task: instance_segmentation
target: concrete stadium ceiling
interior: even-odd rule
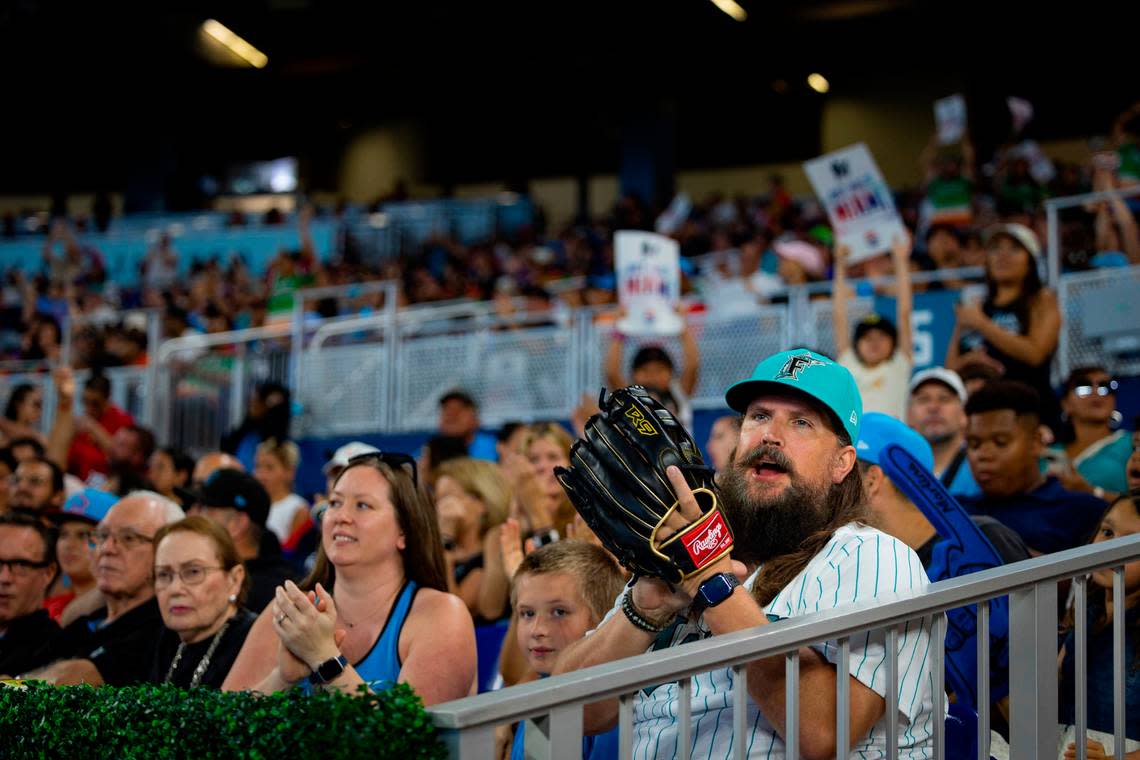
[[[1072,88],[1084,98],[1076,108],[1070,101],[1055,107],[1058,132],[1081,132],[1140,95],[1110,86],[1104,78],[1130,46],[1104,44],[1104,17],[1021,3],[937,3],[914,0],[738,0],[750,15],[744,23],[733,21],[708,0],[577,0],[573,2],[366,2],[299,0],[82,3],[53,0],[10,0],[0,5],[0,64],[11,73],[9,116],[0,122],[0,142],[25,146],[0,180],[0,192],[17,185],[121,179],[126,164],[140,159],[177,162],[177,155],[264,156],[301,153],[317,164],[334,156],[353,131],[379,122],[406,121],[425,131],[449,162],[464,161],[469,150],[446,151],[449,145],[494,138],[500,125],[530,124],[536,156],[565,141],[581,141],[580,154],[609,167],[619,126],[632,114],[677,113],[680,163],[719,165],[740,154],[750,161],[773,157],[735,153],[734,140],[788,145],[793,158],[812,148],[821,100],[803,85],[808,72],[822,71],[832,83],[831,97],[855,96],[869,90],[904,92],[931,81],[997,98],[1013,90],[1031,97],[1048,114],[1060,79],[1076,67],[1088,78]],[[218,68],[200,54],[196,40],[203,20],[216,18],[269,57],[265,69]],[[62,158],[49,172],[42,162],[45,150]],[[490,167],[473,166],[458,176],[479,177]],[[716,133],[701,126],[709,121],[723,125]],[[1064,55],[1041,54],[1051,44]]]

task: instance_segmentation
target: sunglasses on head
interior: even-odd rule
[[[1101,382],[1086,383],[1074,386],[1073,391],[1074,395],[1078,398],[1086,398],[1092,396],[1095,391],[1096,396],[1105,397],[1115,393],[1118,388],[1118,383],[1115,379]]]
[[[414,486],[418,489],[418,472],[415,458],[407,454],[399,452],[366,452],[349,458],[345,468],[364,462],[377,461],[394,468],[402,468],[411,478]]]

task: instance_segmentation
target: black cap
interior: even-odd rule
[[[897,330],[894,324],[889,320],[877,314],[870,314],[863,318],[857,325],[855,329],[853,342],[856,343],[871,330],[879,330],[887,334],[897,345]]]
[[[270,508],[270,499],[263,486],[249,474],[235,469],[219,469],[212,474],[202,486],[198,495],[198,502],[202,507],[231,508],[247,513],[253,523],[261,527],[265,527]]]
[[[672,371],[674,367],[672,359],[666,351],[659,346],[652,345],[643,347],[637,351],[631,363],[632,369],[636,370],[649,363],[659,363],[665,365]]]
[[[439,398],[439,403],[441,406],[450,401],[456,400],[471,408],[478,408],[477,404],[471,395],[462,389],[452,389]]]

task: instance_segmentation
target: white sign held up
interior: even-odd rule
[[[888,252],[894,238],[905,238],[906,231],[894,205],[893,196],[866,146],[859,143],[803,163],[804,169],[817,196],[826,208],[838,244],[844,244],[851,250],[847,261],[854,263]]]
[[[955,94],[938,100],[934,104],[934,111],[937,127],[939,142],[944,145],[957,143],[964,137],[967,123],[966,103],[962,94]]]
[[[680,251],[678,242],[660,234],[638,231],[617,231],[614,238],[615,270],[618,287],[619,300],[625,311],[625,317],[618,323],[618,329],[626,335],[654,335],[663,336],[680,334],[683,324],[675,310],[680,298]]]

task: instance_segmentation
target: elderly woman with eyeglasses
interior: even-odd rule
[[[278,691],[300,685],[307,690],[318,688],[354,691],[362,684],[375,691],[398,681],[410,684],[428,706],[468,695],[472,690],[477,670],[473,621],[463,601],[448,592],[442,544],[434,511],[417,486],[413,459],[404,455],[373,453],[352,458],[336,480],[321,521],[322,539],[314,572],[299,587],[290,581],[277,589],[275,600],[259,618],[223,687],[228,690]]]
[[[154,540],[154,588],[165,629],[158,643],[149,681],[153,683],[171,683],[184,689],[205,686],[220,688],[257,617],[242,605],[250,582],[234,543],[224,528],[204,517],[192,516],[158,530]]]
[[[1091,493],[1109,501],[1117,495],[1128,492],[1127,464],[1133,448],[1130,434],[1123,429],[1113,430],[1113,425],[1120,417],[1116,409],[1117,381],[1101,366],[1088,366],[1074,369],[1066,380],[1061,400],[1062,416],[1066,424],[1062,441],[1048,450],[1049,469],[1061,479],[1066,488]]]

